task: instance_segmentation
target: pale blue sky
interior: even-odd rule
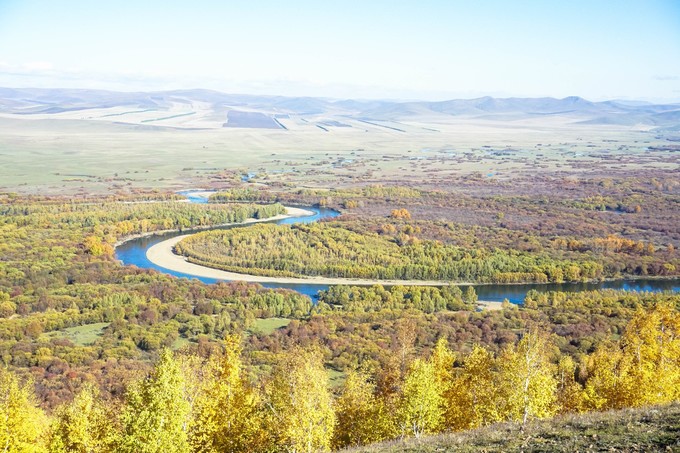
[[[76,87],[127,90],[154,90],[201,87],[230,92],[340,97],[440,99],[486,95],[507,96],[582,96],[590,99],[627,98],[680,101],[680,0],[458,1],[454,0],[276,1],[170,1],[0,0],[0,86]]]

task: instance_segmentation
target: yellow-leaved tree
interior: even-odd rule
[[[433,367],[438,382],[440,386],[445,386],[450,385],[450,382],[453,376],[453,367],[456,357],[455,353],[450,350],[448,346],[448,341],[442,337],[437,342],[433,350],[429,360]]]
[[[419,437],[424,434],[436,432],[440,428],[444,417],[443,400],[435,368],[431,362],[420,359],[416,359],[412,364],[406,376],[403,386],[399,410],[399,420],[403,435],[412,435]]]
[[[636,391],[633,387],[633,381],[630,376],[631,365],[629,358],[624,355],[619,344],[608,343],[602,345],[592,354],[586,358],[586,365],[587,379],[584,390],[584,404],[587,410],[601,410],[627,407],[635,398]]]
[[[383,398],[376,396],[376,385],[369,381],[369,377],[365,372],[357,370],[350,370],[347,375],[340,394],[335,404],[337,421],[334,432],[333,445],[335,449],[353,446],[358,446],[381,441],[396,436],[397,432],[393,416]]]
[[[45,415],[37,406],[30,381],[22,385],[16,375],[0,366],[0,451],[6,452],[29,453],[45,452],[44,435],[44,428],[46,424]]]
[[[476,345],[471,352],[464,360],[462,368],[455,370],[451,385],[447,389],[444,396],[446,404],[445,425],[449,430],[462,430],[475,428],[496,422],[501,420],[498,403],[498,384],[495,359],[491,353],[482,346]]]
[[[101,238],[97,236],[92,235],[85,238],[83,242],[83,246],[86,252],[94,256],[100,256],[104,255],[109,256],[113,254],[113,248],[109,243],[103,242]]]
[[[650,309],[639,309],[629,323],[621,340],[618,344],[603,345],[588,359],[585,397],[588,409],[605,409],[631,407],[664,403],[680,399],[680,312],[671,305],[659,304]]]
[[[680,312],[668,304],[658,304],[650,311],[638,310],[627,326],[621,342],[624,353],[629,359],[630,365],[629,377],[633,382],[633,387],[636,391],[629,406],[637,406],[664,403],[680,399]]]
[[[294,452],[310,452],[330,450],[335,420],[332,395],[329,389],[329,379],[323,364],[321,351],[317,348],[307,348],[295,347],[282,356],[274,371],[273,377],[266,390],[268,399],[269,415],[267,423],[273,436],[272,440],[279,450]]]
[[[166,349],[162,351],[151,375],[142,381],[131,386],[128,390],[121,418],[123,434],[115,451],[135,453],[182,453],[190,451],[187,433],[191,408],[185,397],[185,382],[180,368],[171,351]]]
[[[250,386],[244,375],[241,357],[241,337],[237,335],[228,335],[224,342],[224,353],[221,358],[209,362],[202,389],[194,404],[195,415],[190,428],[190,442],[193,452],[241,452],[256,451],[262,448],[263,437],[262,428],[262,400],[256,389]]]
[[[571,356],[565,355],[560,358],[558,363],[556,376],[557,382],[557,401],[558,411],[562,413],[572,413],[585,411],[584,392],[583,388],[576,379],[576,365]]]
[[[516,347],[512,345],[503,350],[498,360],[500,369],[499,382],[502,398],[502,418],[506,420],[519,421],[525,424],[529,418],[544,418],[552,416],[556,411],[556,397],[557,381],[554,375],[554,368],[549,359],[551,345],[547,338],[534,330],[524,335]]]
[[[446,429],[446,414],[448,410],[447,396],[451,390],[453,382],[453,367],[456,356],[448,347],[448,341],[443,337],[438,340],[433,350],[429,360],[432,365],[434,372],[440,397],[441,410],[442,416],[440,420],[440,425],[436,431],[441,431]]]
[[[64,452],[87,453],[108,452],[114,450],[116,438],[116,430],[115,419],[111,404],[105,406],[99,397],[99,390],[93,384],[86,384],[83,388],[74,398],[72,402],[65,404],[56,410],[55,417],[53,422],[49,448],[51,452]]]

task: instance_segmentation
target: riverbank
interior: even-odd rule
[[[502,310],[503,308],[503,304],[502,302],[490,301],[486,301],[481,300],[477,301],[477,306],[479,310],[485,310],[489,311]]]

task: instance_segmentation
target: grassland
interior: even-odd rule
[[[257,181],[265,184],[290,183],[319,187],[342,184],[424,181],[441,184],[453,178],[474,174],[489,180],[506,180],[539,174],[604,174],[648,169],[664,171],[677,169],[677,159],[665,148],[669,143],[664,135],[645,125],[591,124],[571,114],[504,117],[435,114],[431,112],[402,119],[369,120],[349,117],[340,111],[280,114],[276,119],[285,129],[223,127],[226,114],[208,103],[193,101],[152,109],[132,109],[128,106],[25,115],[0,112],[0,190],[32,192],[48,189],[53,193],[103,192],[152,187],[174,189],[197,185],[224,186],[226,172],[252,171],[258,173]]]
[[[171,346],[172,351],[173,350],[178,350],[185,346],[189,344],[191,342],[186,338],[182,337],[178,337],[173,343]]]
[[[271,318],[260,318],[256,319],[254,324],[250,330],[255,333],[259,333],[261,334],[268,335],[272,333],[276,330],[283,327],[287,326],[291,321],[290,319],[280,318],[275,317]]]
[[[575,452],[598,451],[633,452],[680,451],[680,403],[666,406],[653,407],[565,416],[531,423],[523,429],[518,424],[508,423],[492,425],[481,429],[464,432],[382,443],[344,451],[358,453],[407,452],[545,452]]]
[[[103,330],[111,323],[105,322],[103,323],[97,323],[74,327],[64,329],[59,331],[55,331],[43,334],[43,337],[47,339],[67,339],[77,346],[85,346],[93,344],[97,339],[103,335]]]

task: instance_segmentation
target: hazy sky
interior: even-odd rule
[[[438,99],[484,95],[507,96],[582,96],[590,99],[629,98],[680,101],[680,0],[537,0],[533,1],[439,0],[229,1],[118,0],[114,1],[56,0],[0,0],[0,86],[99,88],[133,91],[202,87],[228,92],[367,98]]]

